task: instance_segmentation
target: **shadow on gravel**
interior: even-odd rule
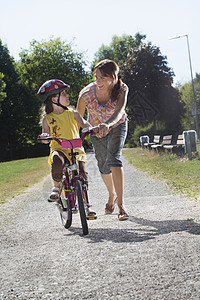
[[[107,228],[89,229],[89,234],[85,236],[81,233],[81,229],[79,228],[72,227],[69,229],[70,233],[66,234],[66,236],[73,235],[78,235],[90,240],[90,242],[94,243],[98,243],[102,242],[109,241],[116,243],[121,243],[142,242],[146,240],[153,239],[153,232],[152,235],[146,232],[144,233],[138,233],[133,229],[109,229]]]
[[[196,223],[192,220],[175,220],[157,221],[153,221],[141,218],[134,217],[130,217],[128,222],[132,222],[136,224],[135,228],[131,226],[133,228],[115,229],[107,228],[89,229],[89,233],[87,236],[83,236],[81,228],[73,227],[69,229],[67,234],[65,234],[66,236],[73,235],[78,235],[90,240],[93,243],[97,243],[107,241],[111,241],[114,243],[132,243],[141,242],[156,238],[156,236],[162,235],[164,234],[168,234],[172,232],[187,232],[190,234],[200,235],[200,224]]]
[[[153,221],[141,218],[133,217],[131,217],[130,220],[131,221],[135,223],[139,224],[146,227],[146,226],[155,228],[156,230],[154,234],[154,235],[158,235],[167,234],[173,232],[178,232],[183,231],[192,234],[200,235],[200,224],[195,222],[192,220],[175,220],[157,221]]]

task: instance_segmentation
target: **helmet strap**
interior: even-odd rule
[[[68,110],[68,108],[67,107],[62,105],[63,104],[57,103],[53,103],[56,105],[63,108],[63,109]]]
[[[51,102],[54,104],[58,106],[63,108],[64,110],[68,110],[68,108],[67,107],[62,105],[59,101],[60,100],[60,94],[62,93],[59,93],[59,96],[57,101],[58,101],[57,103]]]

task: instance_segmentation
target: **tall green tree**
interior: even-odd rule
[[[1,144],[0,157],[0,161],[18,158],[23,151],[23,148],[33,140],[32,137],[36,131],[37,133],[39,128],[38,121],[36,115],[39,115],[38,108],[39,108],[35,102],[35,100],[30,94],[24,84],[20,83],[20,77],[17,70],[14,60],[10,55],[7,46],[2,44],[0,40],[0,69],[3,74],[3,80],[5,84],[5,90],[6,96],[1,102],[0,127]]]
[[[192,83],[190,82],[185,84],[180,88],[181,99],[184,105],[184,109],[185,108],[184,114],[181,119],[181,122],[184,130],[196,130],[195,119],[196,118],[192,115],[191,104],[194,102],[193,95]],[[194,86],[196,99],[197,105],[197,110],[199,118],[200,116],[200,74],[196,73],[196,75],[194,79]]]
[[[182,130],[180,122],[180,117],[183,112],[183,107],[180,100],[180,96],[178,90],[172,87],[174,73],[168,66],[167,58],[161,54],[159,47],[153,46],[149,42],[131,50],[128,55],[125,63],[121,64],[121,70],[124,80],[129,87],[129,100],[132,99],[132,101],[128,101],[128,110],[132,123],[132,128],[141,125],[145,126],[152,121],[148,117],[139,119],[135,117],[136,107],[134,104],[134,94],[139,93],[145,97],[149,103],[156,111],[155,121],[162,123],[162,134],[170,134],[168,133],[177,134]],[[156,129],[158,132],[158,125]]]
[[[19,67],[22,80],[23,80],[30,89],[32,93],[36,94],[40,86],[46,81],[50,79],[58,79],[62,80],[67,83],[71,86],[70,93],[70,102],[75,106],[80,91],[88,82],[88,74],[85,70],[85,63],[83,57],[83,53],[79,53],[75,52],[72,48],[72,43],[68,43],[65,41],[63,41],[59,38],[53,38],[48,41],[41,41],[41,42],[34,40],[30,43],[30,48],[27,50],[23,50],[20,54],[20,58],[21,58]]]
[[[120,37],[116,35],[114,35],[111,42],[109,46],[107,46],[103,44],[95,54],[94,59],[92,66],[93,67],[98,62],[106,58],[109,59],[114,60],[117,64],[121,63],[122,64],[126,62],[127,56],[130,52],[131,50],[140,46],[145,38],[146,38],[146,35],[141,35],[140,33],[136,33],[134,37],[130,35],[125,34]]]
[[[1,113],[1,102],[5,99],[6,95],[5,91],[4,93],[6,85],[6,84],[3,79],[4,76],[1,72],[0,75],[0,115]]]

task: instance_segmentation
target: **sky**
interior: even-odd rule
[[[77,52],[84,52],[84,56],[89,66],[93,59],[94,55],[103,44],[109,46],[114,35],[121,36],[124,34],[135,36],[136,32],[146,35],[146,42],[151,42],[153,46],[159,47],[162,55],[167,57],[168,65],[175,72],[174,84],[182,84],[191,81],[191,76],[187,43],[186,37],[170,40],[171,36],[172,37],[188,34],[193,76],[194,78],[196,73],[200,73],[200,61],[199,57],[200,51],[200,0],[86,0],[21,0],[0,0],[0,38],[5,45],[7,45],[9,51],[16,61],[19,59],[19,53],[24,49],[29,49],[31,40],[41,41],[43,40],[47,41],[51,38],[59,38],[69,43],[73,41],[73,49]]]

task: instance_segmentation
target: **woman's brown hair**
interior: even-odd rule
[[[99,69],[102,75],[106,77],[112,77],[114,80],[114,85],[112,89],[111,96],[111,100],[112,102],[116,101],[119,95],[122,84],[121,76],[119,74],[119,66],[112,60],[106,59],[101,61],[95,66],[94,71],[97,69]]]

